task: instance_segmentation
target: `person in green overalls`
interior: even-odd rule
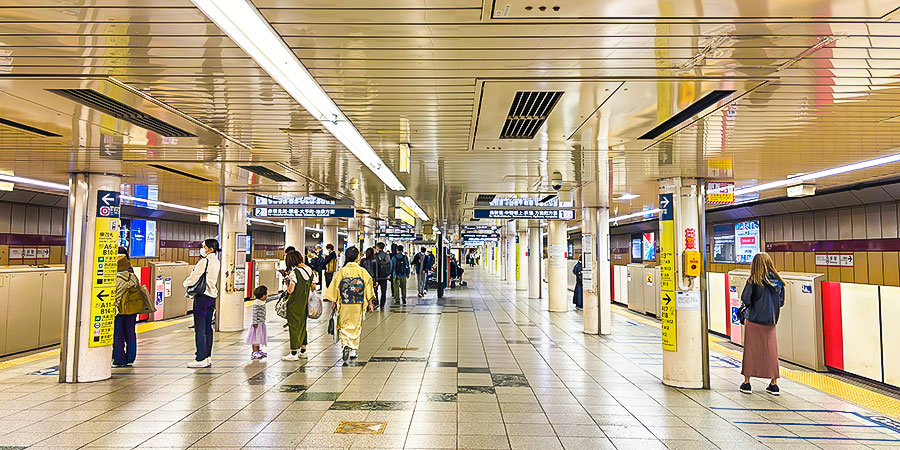
[[[290,352],[281,359],[287,361],[297,361],[301,358],[307,358],[306,350],[307,346],[307,326],[308,301],[311,290],[316,289],[316,282],[313,270],[303,262],[303,258],[299,252],[293,251],[287,254],[285,258],[288,273],[285,279],[286,291],[284,295],[288,295],[287,306],[287,321],[290,338]]]

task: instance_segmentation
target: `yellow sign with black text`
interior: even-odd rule
[[[662,346],[664,351],[676,351],[677,347],[676,312],[676,305],[675,242],[673,206],[673,194],[659,194],[659,205],[661,210],[660,219],[660,237],[659,241],[660,251],[660,274],[661,302],[660,315],[662,335]]]
[[[112,344],[114,332],[114,319],[116,314],[115,291],[117,268],[117,259],[119,236],[119,219],[120,209],[118,193],[113,191],[98,191],[97,198],[97,212],[95,221],[94,246],[94,255],[91,274],[92,280],[91,311],[91,319],[92,329],[89,347],[100,347]]]

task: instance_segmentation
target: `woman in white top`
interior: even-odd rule
[[[220,264],[217,255],[220,250],[219,243],[216,239],[208,239],[203,242],[201,253],[202,257],[195,266],[190,275],[183,281],[183,286],[188,288],[197,284],[201,277],[206,273],[206,288],[204,293],[195,295],[193,301],[193,311],[196,351],[195,360],[188,363],[188,368],[202,368],[211,366],[210,359],[213,341],[213,332],[212,323],[216,301],[218,293],[217,286]]]

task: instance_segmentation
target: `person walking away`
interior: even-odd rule
[[[424,294],[427,287],[426,268],[425,269],[427,258],[426,253],[426,249],[423,245],[418,253],[414,256],[411,264],[415,270],[417,285],[417,294],[418,298],[424,297]]]
[[[248,332],[246,342],[252,346],[251,360],[266,358],[268,353],[261,351],[261,347],[267,346],[266,312],[266,304],[268,296],[268,287],[261,285],[254,288],[253,295],[255,299],[252,304],[251,317],[251,326]]]
[[[394,290],[397,291],[393,296],[405,305],[407,301],[407,282],[410,272],[410,263],[402,245],[398,245],[397,252],[392,261],[394,282]]]
[[[135,327],[138,314],[153,314],[156,310],[154,302],[146,288],[141,285],[133,270],[125,248],[121,246],[118,251],[116,286],[116,314],[114,324],[113,367],[124,367],[132,365],[136,360],[137,342]]]
[[[290,353],[281,359],[285,361],[297,361],[301,358],[307,358],[306,352],[308,340],[307,325],[309,293],[316,288],[315,276],[313,270],[308,266],[304,264],[300,253],[295,251],[286,257],[286,263],[289,268],[289,274],[286,281],[287,285],[286,290],[289,296],[287,300],[287,317],[290,341]]]
[[[310,265],[313,270],[317,275],[317,280],[321,281],[324,280],[324,273],[323,273],[325,265],[324,261],[324,257],[322,253],[322,246],[319,244],[317,244],[314,249],[312,258],[310,260]]]
[[[325,285],[328,286],[329,285],[338,266],[337,255],[334,249],[334,245],[329,243],[326,246],[327,253],[324,258],[322,263],[324,267],[324,275]]]
[[[376,304],[378,308],[384,308],[386,304],[387,283],[392,274],[391,260],[389,255],[384,251],[385,245],[382,241],[376,244],[377,249],[375,254],[376,262],[376,281],[380,292],[380,296],[377,300]],[[378,294],[376,291],[376,295],[378,298]]]
[[[194,267],[191,273],[183,282],[183,286],[190,289],[203,280],[206,285],[202,293],[197,293],[193,298],[193,312],[196,352],[195,360],[188,363],[188,368],[203,368],[212,366],[210,360],[214,338],[212,324],[218,291],[217,286],[220,264],[217,255],[220,251],[219,242],[215,239],[206,239],[202,245],[201,250],[202,257]]]
[[[377,262],[375,256],[375,247],[371,247],[366,249],[362,261],[360,262],[360,266],[367,271],[373,280],[374,284],[374,289],[377,291],[378,284],[377,279]],[[377,309],[377,301],[373,308]]]
[[[435,266],[436,258],[435,254],[431,252],[426,252],[426,263],[425,272],[426,276],[425,291],[427,293],[429,283],[432,276],[432,270]]]
[[[770,383],[766,390],[770,394],[778,396],[780,392],[777,382],[780,375],[779,371],[776,329],[780,313],[780,308],[784,306],[785,297],[784,282],[776,270],[772,258],[766,253],[759,253],[752,259],[750,275],[741,296],[741,301],[746,310],[744,317],[744,347],[741,373],[745,376],[739,391],[748,394],[752,393],[750,377],[770,379]]]
[[[578,310],[583,308],[583,268],[582,261],[580,258],[573,268],[572,271],[576,278],[575,288],[574,289],[573,302]]]
[[[355,246],[350,246],[346,252],[347,263],[335,275],[335,279],[325,292],[324,299],[333,303],[338,315],[337,324],[338,332],[343,348],[342,357],[344,361],[357,358],[362,324],[364,317],[364,310],[374,311],[372,303],[375,299],[374,282],[368,271],[362,268],[358,263],[359,251]]]
[[[342,248],[339,248],[335,251],[337,251],[337,265],[336,269],[340,269],[346,262],[344,253]]]

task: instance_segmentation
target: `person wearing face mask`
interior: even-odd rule
[[[210,360],[213,342],[213,329],[212,324],[218,291],[217,287],[220,265],[217,255],[220,251],[219,242],[215,239],[208,239],[203,242],[201,253],[201,258],[195,266],[189,276],[184,280],[183,285],[189,291],[196,290],[200,291],[193,294],[193,311],[196,353],[195,360],[187,364],[188,368],[203,368],[212,366]]]

